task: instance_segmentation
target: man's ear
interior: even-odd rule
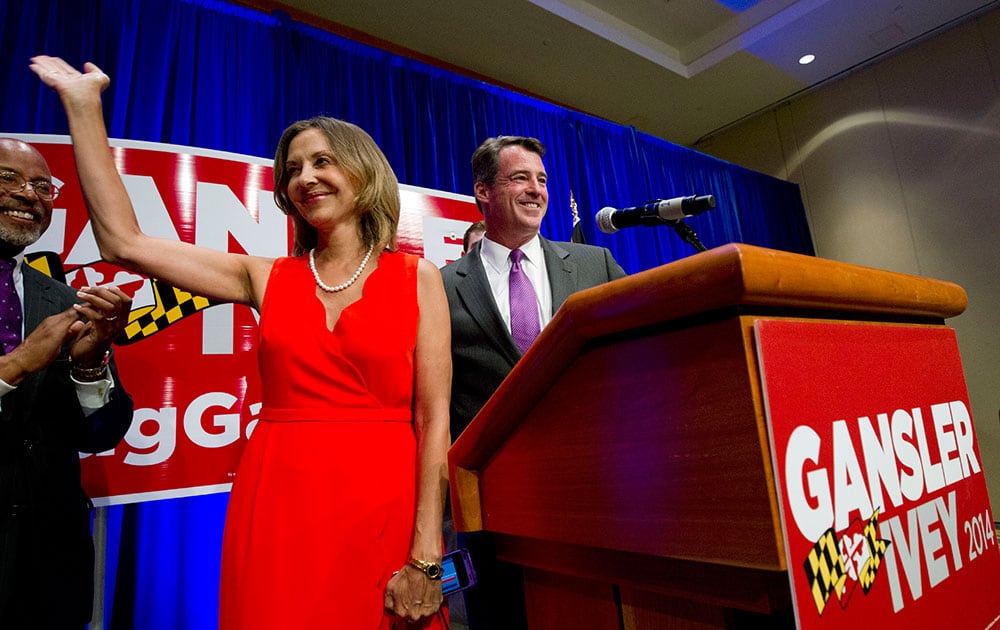
[[[484,182],[474,182],[474,195],[478,202],[485,203],[489,201],[489,186]]]

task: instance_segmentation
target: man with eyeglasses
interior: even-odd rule
[[[90,530],[91,503],[81,486],[79,452],[99,452],[111,449],[122,439],[132,420],[133,402],[122,386],[111,354],[111,342],[126,325],[132,299],[115,287],[91,287],[77,291],[24,264],[24,248],[36,242],[50,225],[54,199],[59,195],[44,157],[32,146],[18,139],[0,138],[0,628],[84,628],[92,616],[94,551]]]

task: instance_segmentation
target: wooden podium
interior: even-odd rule
[[[579,628],[592,629],[776,627],[793,624],[787,570],[753,335],[753,323],[760,318],[855,321],[940,327],[965,309],[966,293],[955,284],[743,245],[728,245],[572,295],[449,452],[453,512],[457,531],[493,531],[499,559],[523,566],[525,601],[531,630]]]

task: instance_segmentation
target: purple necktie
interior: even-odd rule
[[[22,308],[14,285],[13,272],[16,263],[15,259],[4,258],[0,260],[0,340],[5,354],[10,352],[20,344],[21,340],[22,318]]]
[[[511,331],[512,336],[516,344],[523,354],[540,332],[540,326],[536,296],[531,283],[521,264],[524,254],[520,249],[511,250],[510,257],[512,263],[509,275],[509,292]]]

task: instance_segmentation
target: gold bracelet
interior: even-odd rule
[[[108,365],[110,358],[110,352],[106,351],[102,360],[99,366],[90,368],[81,367],[79,364],[72,362],[72,358],[70,358],[71,365],[70,370],[71,376],[80,381],[95,381],[100,379],[106,375]]]

